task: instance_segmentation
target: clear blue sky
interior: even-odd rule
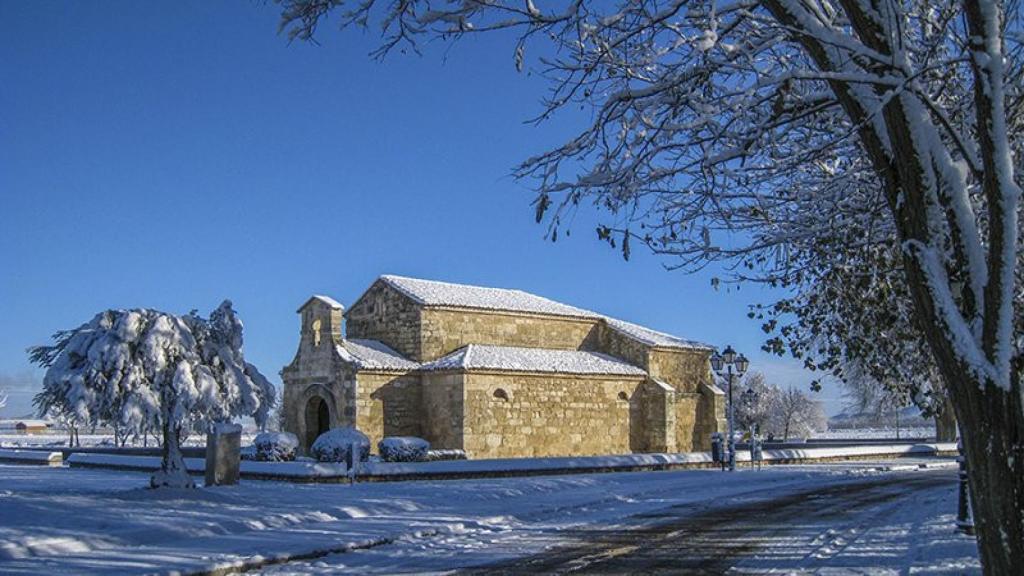
[[[366,56],[378,41],[376,33],[321,28],[320,45],[290,44],[276,32],[279,17],[275,5],[241,0],[217,2],[0,2],[0,383],[11,387],[11,404],[0,416],[26,412],[39,373],[28,364],[25,347],[45,342],[57,330],[76,326],[104,308],[151,307],[173,312],[208,311],[230,297],[246,324],[246,357],[274,380],[294,354],[299,328],[295,310],[311,293],[326,293],[348,305],[382,272],[521,289],[717,345],[733,343],[776,383],[804,385],[813,377],[794,363],[762,355],[760,328],[745,316],[748,304],[768,297],[751,286],[730,294],[710,288],[710,274],[690,276],[665,271],[656,258],[636,252],[629,263],[594,237],[592,216],[580,216],[570,238],[545,243],[542,228],[534,223],[529,185],[507,177],[515,163],[571,136],[580,118],[565,116],[538,127],[523,122],[538,112],[545,85],[534,75],[515,73],[509,36],[494,35],[426,49],[424,57],[396,54],[381,63]],[[837,411],[839,391],[833,385],[820,394],[830,412]]]

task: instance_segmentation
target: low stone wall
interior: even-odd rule
[[[30,450],[0,449],[0,462],[9,463],[33,465],[52,466],[58,467],[62,465],[62,452]]]
[[[719,467],[706,452],[670,454],[639,454],[583,457],[490,459],[412,463],[390,463],[370,462],[362,464],[354,476],[356,482],[379,482],[417,480],[446,480],[529,476],[696,469]],[[764,465],[820,463],[863,460],[894,459],[909,457],[952,456],[956,454],[956,445],[952,443],[930,443],[926,444],[879,446],[854,446],[838,448],[811,448],[800,450],[768,450],[764,452]],[[352,479],[344,465],[310,462],[296,462],[278,463],[241,461],[242,479],[283,481],[303,483],[350,483]],[[69,460],[69,466],[144,471],[149,472],[159,467],[160,458],[88,454],[75,454]],[[205,462],[199,459],[186,458],[186,466],[191,474],[202,475]],[[742,451],[736,455],[742,469],[750,466],[749,452]]]

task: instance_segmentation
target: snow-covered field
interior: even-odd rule
[[[881,472],[868,463],[770,468],[757,472],[746,470],[733,474],[707,470],[454,481],[335,485],[304,485],[247,481],[236,487],[147,491],[145,474],[109,471],[0,465],[0,574],[125,574],[195,570],[264,558],[321,557],[264,568],[269,572],[423,573],[497,563],[579,541],[581,532],[641,526],[655,522],[663,510],[684,515],[761,502],[768,506],[776,499],[823,487],[842,487],[877,478],[899,480],[942,474],[938,486],[906,491],[909,500],[884,511],[870,507],[838,523],[824,517],[799,524],[808,545],[792,541],[767,542],[766,554],[777,544],[790,551],[810,547],[801,557],[807,566],[821,566],[822,559],[865,572],[976,573],[977,563],[972,540],[951,533],[955,505],[953,470]],[[746,560],[753,567],[802,567],[770,555]]]
[[[898,431],[894,428],[867,428],[865,429],[839,429],[813,433],[813,438],[818,439],[895,439]],[[926,427],[900,428],[899,433],[899,438],[931,438],[935,436],[935,427]]]

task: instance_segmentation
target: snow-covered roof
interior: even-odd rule
[[[298,311],[300,311],[308,305],[312,301],[316,300],[322,302],[326,304],[332,308],[339,309],[344,309],[343,305],[338,302],[332,298],[324,295],[313,295],[305,302],[299,307]]]
[[[712,346],[695,341],[683,339],[669,334],[657,331],[639,325],[608,317],[604,317],[610,328],[635,339],[643,343],[651,346],[673,348],[684,348],[713,349]]]
[[[662,381],[657,379],[652,378],[652,383],[662,390],[666,392],[674,392],[675,390],[673,387]]]
[[[520,290],[485,287],[413,278],[394,275],[383,275],[378,279],[423,306],[441,306],[527,313],[598,320],[603,320],[614,330],[649,346],[682,349],[714,349],[710,345],[681,338],[597,313],[558,302]]]
[[[599,317],[594,313],[519,290],[485,287],[419,279],[390,275],[383,275],[379,279],[419,303],[428,306],[446,306],[532,313],[548,315],[590,318]]]
[[[339,354],[347,362],[351,363],[359,369],[372,370],[410,370],[418,368],[420,364],[407,359],[391,348],[379,341],[366,339],[344,339],[336,347]]]
[[[456,370],[489,369],[507,371],[582,374],[595,374],[641,376],[647,375],[645,371],[611,356],[591,351],[558,350],[470,344],[437,360],[421,365],[422,370]]]

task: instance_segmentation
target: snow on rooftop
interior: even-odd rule
[[[675,348],[689,348],[712,349],[712,346],[695,341],[682,339],[672,335],[647,328],[639,325],[608,317],[605,317],[607,324],[615,330],[651,346]]]
[[[313,295],[301,306],[299,308],[296,312],[301,312],[309,303],[315,300],[322,302],[333,308],[344,309],[343,305],[338,302],[332,298],[328,296],[322,295]]]
[[[419,364],[407,359],[391,348],[379,341],[364,339],[345,339],[335,347],[343,359],[360,369],[373,370],[410,370],[418,368]]]
[[[412,278],[393,275],[381,275],[381,280],[417,302],[427,306],[445,306],[531,313],[592,319],[603,319],[612,329],[650,346],[687,349],[710,349],[714,347],[698,342],[684,339],[638,325],[572,306],[519,290],[485,287]]]
[[[328,296],[322,295],[313,295],[311,299],[316,299],[321,301],[327,304],[332,307],[337,308],[344,308],[341,304],[332,298]]]
[[[590,318],[600,317],[591,312],[519,290],[484,287],[419,279],[384,274],[380,279],[424,306],[447,306],[524,312],[551,315]]]
[[[470,344],[437,360],[422,365],[423,370],[491,369],[508,371],[583,374],[596,374],[642,376],[646,375],[645,371],[611,356],[595,352],[585,351],[541,349]]]

